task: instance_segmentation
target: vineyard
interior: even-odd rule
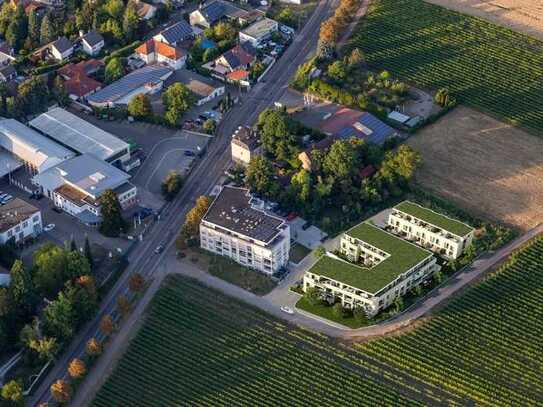
[[[543,239],[540,238],[527,248],[513,255],[508,262],[484,282],[453,302],[435,318],[414,333],[357,347],[361,356],[373,358],[377,362],[399,369],[428,384],[432,383],[458,395],[464,400],[474,401],[478,405],[499,406],[534,406],[543,404],[543,349],[541,343],[543,336],[543,306],[541,300],[543,296]]]
[[[541,347],[543,311],[543,238],[518,253],[484,282],[473,288],[415,331],[404,335],[359,345],[336,344],[325,337],[292,327],[246,305],[183,277],[170,277],[152,303],[145,323],[130,345],[128,350],[93,402],[95,406],[241,405],[299,406],[382,405],[394,406],[411,405],[470,405],[493,406],[535,405],[543,403],[543,352]]]
[[[489,113],[510,123],[524,127],[543,137],[543,42],[484,21],[417,0],[374,0],[351,41],[348,47],[361,47],[364,51],[370,68],[390,70],[393,74],[418,86],[435,90],[442,87],[448,87],[461,103]]]

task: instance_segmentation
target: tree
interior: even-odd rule
[[[89,265],[91,269],[91,271],[94,266],[94,261],[90,244],[89,240],[88,235],[85,235],[85,239],[83,253],[88,262]]]
[[[404,304],[403,297],[400,296],[396,298],[393,303],[393,311],[396,313],[398,313],[402,311],[404,307]]]
[[[337,140],[330,148],[324,160],[323,167],[324,171],[336,179],[336,180],[349,178],[355,169],[355,155],[352,147],[347,141]]]
[[[103,317],[100,322],[100,330],[104,336],[108,336],[112,334],[115,328],[115,324],[111,315],[108,314]]]
[[[49,14],[46,14],[43,18],[40,25],[40,42],[43,46],[43,44],[47,44],[53,41],[56,37],[56,33]]]
[[[71,378],[76,379],[81,379],[87,372],[86,364],[80,359],[76,358],[73,358],[68,367],[68,372]]]
[[[393,182],[395,178],[399,178],[402,181],[407,182],[412,178],[416,169],[421,165],[422,161],[421,155],[409,146],[403,144],[398,148],[396,152],[387,152],[381,166],[379,173],[383,179],[390,183]]]
[[[24,114],[32,114],[45,109],[49,101],[49,89],[44,78],[38,77],[31,77],[20,84],[18,88],[18,95],[16,98],[17,103]]]
[[[363,51],[359,48],[354,48],[351,52],[347,58],[347,63],[349,66],[349,68],[357,69],[362,67],[365,63],[365,57]]]
[[[321,293],[319,289],[315,287],[308,287],[305,292],[305,296],[310,304],[314,306],[323,304],[322,303],[322,298]]]
[[[64,403],[69,403],[71,399],[72,395],[72,389],[70,384],[66,381],[62,379],[58,379],[55,383],[52,384],[50,389],[53,399],[59,403],[63,404]]]
[[[129,2],[124,12],[122,28],[127,41],[132,41],[135,39],[139,23],[139,17],[136,10],[135,6],[133,2]]]
[[[121,62],[120,58],[115,57],[110,60],[107,64],[105,68],[104,77],[106,83],[110,83],[115,81],[120,78],[124,75],[124,68]]]
[[[107,0],[103,7],[103,9],[108,15],[114,19],[119,20],[120,20],[121,17],[123,13],[124,8],[125,8],[124,4],[122,0]]]
[[[293,133],[293,124],[286,113],[273,109],[266,109],[259,115],[257,124],[260,129],[260,134],[263,147],[266,153],[271,156],[280,161],[289,161],[297,152],[297,140]]]
[[[47,244],[33,252],[34,274],[33,279],[37,292],[42,296],[49,298],[53,298],[63,286],[65,282],[65,273],[67,262],[66,253],[64,249],[53,244]]]
[[[339,60],[337,60],[328,66],[327,73],[333,80],[340,82],[344,80],[347,76],[347,70],[345,65],[343,61]]]
[[[102,352],[102,348],[100,344],[96,338],[91,338],[87,343],[85,349],[86,354],[91,357],[95,357],[100,355]]]
[[[137,293],[142,291],[144,287],[145,281],[143,277],[140,273],[134,272],[130,277],[128,283],[129,288],[131,292],[136,293]]]
[[[353,315],[356,321],[360,323],[361,324],[365,324],[368,320],[367,315],[363,307],[359,306],[353,310]]]
[[[204,131],[208,134],[214,134],[216,129],[216,124],[217,124],[215,120],[210,118],[211,119],[207,119],[203,124],[203,127]]]
[[[19,50],[22,46],[27,36],[28,32],[28,22],[26,14],[22,4],[18,4],[16,9],[15,14],[8,27],[5,34],[6,40],[15,50]]]
[[[336,317],[340,318],[344,318],[346,314],[345,311],[345,310],[340,302],[338,302],[333,305],[333,312]]]
[[[251,191],[271,197],[275,197],[279,190],[279,186],[275,178],[275,171],[271,162],[263,156],[257,155],[251,159],[246,171],[246,181]]]
[[[54,82],[54,90],[53,92],[55,97],[57,101],[60,106],[65,107],[69,105],[71,101],[69,94],[65,86],[64,81],[58,74]]]
[[[325,246],[319,245],[314,251],[314,256],[317,258],[319,258],[325,255],[326,255],[326,249],[323,247]]]
[[[40,22],[35,10],[33,9],[29,12],[28,21],[28,38],[32,46],[33,47],[37,46],[40,41]]]
[[[192,105],[192,94],[186,86],[178,82],[171,86],[163,93],[162,98],[163,103],[166,109],[165,119],[170,125],[174,126],[178,124],[182,116]]]
[[[2,398],[13,405],[18,406],[24,406],[24,399],[22,382],[19,380],[11,380],[3,385],[1,390],[1,394]]]
[[[130,314],[131,310],[131,306],[130,302],[126,296],[122,295],[117,298],[117,308],[122,318],[125,318]]]
[[[152,107],[151,102],[149,98],[146,94],[139,94],[130,100],[127,108],[130,115],[137,119],[144,119],[149,118],[152,114]]]
[[[207,196],[200,196],[196,201],[195,206],[187,213],[184,224],[181,231],[181,234],[185,239],[194,237],[198,235],[199,231],[199,226],[202,218],[205,214],[209,208],[211,201]]]
[[[163,181],[161,185],[161,190],[162,194],[167,201],[171,201],[178,193],[181,189],[183,185],[183,180],[180,174],[172,170],[168,174]]]
[[[444,278],[443,272],[440,271],[436,271],[433,275],[433,279],[436,284],[440,284],[443,282]]]
[[[14,10],[11,2],[4,2],[0,11],[0,35],[5,36],[8,27],[13,18]]]
[[[103,193],[101,198],[102,204],[101,210],[102,220],[100,227],[100,232],[106,236],[111,237],[117,237],[126,229],[126,223],[122,216],[122,209],[116,194],[110,188]]]
[[[60,342],[64,342],[72,338],[73,334],[75,333],[77,316],[74,305],[70,296],[63,292],[60,292],[56,300],[50,302],[44,310],[44,331],[50,336],[58,338]]]
[[[77,252],[78,248],[77,249],[77,244],[75,240],[75,237],[72,235],[70,240],[69,251],[73,252]]]
[[[43,362],[47,362],[53,359],[58,351],[59,347],[56,338],[50,337],[42,337],[44,338],[34,339],[30,340],[28,347],[33,350],[38,354],[39,358]]]
[[[21,260],[16,260],[13,265],[10,273],[11,275],[11,281],[9,287],[10,298],[13,302],[13,305],[16,310],[24,316],[29,317],[33,311],[36,300],[34,286],[30,272],[26,271]]]

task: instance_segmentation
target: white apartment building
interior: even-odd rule
[[[41,213],[39,209],[19,198],[16,198],[0,207],[0,244],[4,244],[12,238],[17,244],[27,239],[38,236],[42,231],[43,227]]]
[[[393,207],[388,219],[388,224],[393,232],[403,237],[448,259],[456,259],[472,244],[474,236],[474,228],[466,224],[459,221],[438,213],[409,201],[405,201]]]
[[[316,264],[305,273],[303,281],[303,291],[315,286],[322,292],[323,297],[339,299],[345,308],[353,309],[362,307],[370,318],[392,304],[397,298],[402,296],[427,279],[440,268],[431,252],[418,247],[368,223],[361,223],[343,234],[340,240],[339,256],[328,253],[319,259]]]
[[[225,186],[215,199],[200,223],[200,240],[202,248],[216,254],[227,257],[242,265],[266,274],[271,275],[277,272],[288,264],[290,245],[290,228],[284,220],[274,216],[252,206],[250,192],[246,189]]]
[[[262,153],[260,138],[258,132],[250,127],[246,126],[240,126],[235,132],[232,137],[231,144],[231,152],[232,160],[237,163],[246,166],[248,165],[253,157]]]

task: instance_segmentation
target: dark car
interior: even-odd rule
[[[185,156],[190,157],[194,157],[196,155],[193,151],[189,150],[185,150],[184,153]]]
[[[55,207],[52,208],[53,211],[57,213],[61,213],[63,212],[62,209],[55,206]]]

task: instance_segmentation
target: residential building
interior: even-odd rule
[[[16,70],[13,65],[3,65],[5,66],[0,66],[0,82],[9,82],[13,80],[17,77],[17,73]]]
[[[178,70],[184,67],[187,59],[187,54],[184,50],[153,39],[150,39],[137,48],[136,48],[135,52],[141,60],[142,59],[147,64],[161,63],[167,65],[173,69]]]
[[[136,11],[139,17],[144,20],[149,20],[155,17],[157,11],[157,7],[147,3],[137,0],[135,4],[136,4]]]
[[[40,187],[43,194],[53,201],[54,205],[75,217],[83,223],[90,225],[96,225],[100,223],[101,217],[101,197],[106,190],[111,189],[116,194],[123,209],[133,206],[137,201],[137,188],[129,182],[130,175],[120,170],[114,166],[89,154],[83,154],[64,162],[34,177],[32,182]]]
[[[104,39],[102,35],[96,31],[89,31],[87,34],[80,33],[80,38],[83,51],[87,54],[91,56],[95,56],[99,54],[105,44]]]
[[[63,61],[70,58],[74,51],[74,47],[72,43],[65,37],[61,37],[54,42],[49,46],[49,51],[52,57],[58,61]]]
[[[64,79],[64,86],[68,94],[72,100],[83,100],[88,96],[94,93],[102,88],[102,84],[91,76],[95,74],[104,66],[104,62],[94,59],[83,61],[76,64],[71,63],[65,65],[58,70],[56,73]]]
[[[242,265],[269,275],[276,273],[288,264],[290,245],[290,229],[288,224],[282,219],[267,213],[263,210],[255,208],[251,203],[252,197],[247,189],[225,186],[214,200],[200,223],[200,240],[202,248],[215,254],[229,258]]]
[[[170,67],[158,65],[149,65],[132,72],[95,93],[87,97],[87,102],[93,106],[100,107],[113,107],[117,105],[127,105],[133,97],[139,94],[153,94],[158,92],[162,89],[164,81],[174,72]]]
[[[359,138],[377,144],[383,144],[385,140],[394,137],[398,135],[397,131],[368,112],[364,112],[349,108],[341,107],[335,112],[320,123],[319,129],[326,134],[335,136],[341,139],[349,139],[353,137]]]
[[[152,38],[156,40],[167,44],[173,46],[178,46],[185,41],[193,39],[202,34],[202,30],[196,27],[193,27],[184,20],[181,20],[176,23],[166,28],[158,34]]]
[[[225,93],[225,86],[221,83],[193,72],[186,69],[182,69],[176,73],[176,80],[184,84],[194,95],[196,99],[196,105],[199,106],[209,102],[214,99],[221,96]]]
[[[223,54],[216,59],[204,65],[203,67],[210,70],[212,76],[222,80],[226,80],[229,74],[236,72],[246,73],[255,62],[256,60],[256,50],[248,43],[243,44],[238,44],[234,47]]]
[[[11,280],[10,271],[1,266],[0,267],[0,287],[9,287]]]
[[[339,255],[328,253],[320,258],[303,276],[303,290],[314,287],[321,291],[323,297],[340,301],[345,308],[354,309],[361,306],[369,317],[375,316],[378,312],[390,306],[394,301],[426,280],[434,273],[441,269],[432,253],[381,229],[369,223],[361,223],[344,233],[340,239]]]
[[[236,163],[244,165],[248,165],[253,157],[262,154],[262,148],[258,131],[248,126],[240,126],[235,132],[232,137],[231,145],[232,159]]]
[[[230,2],[219,0],[213,0],[203,4],[196,10],[190,13],[189,19],[192,26],[198,26],[208,28],[225,19],[236,21],[238,24],[243,25],[250,21],[251,17],[250,13],[236,6]]]
[[[298,158],[301,162],[302,166],[305,170],[310,172],[312,169],[312,155],[314,151],[324,151],[328,150],[333,143],[339,139],[333,136],[328,136],[323,139],[315,143],[311,143],[308,148],[298,154]]]
[[[464,223],[421,206],[415,203],[409,201],[405,201],[393,207],[388,219],[388,224],[392,231],[397,234],[410,240],[423,247],[433,251],[448,259],[457,259],[472,244],[474,236],[474,228]]]
[[[131,156],[130,151],[130,147],[128,143],[113,135],[71,113],[63,108],[57,107],[50,110],[38,116],[29,122],[29,125],[61,145],[66,147],[79,154],[89,154],[108,163],[121,165],[129,160]]]
[[[276,21],[268,18],[264,18],[260,20],[255,22],[249,26],[243,29],[239,33],[239,39],[241,43],[249,42],[255,48],[261,45],[266,41],[270,39],[273,33],[279,31],[279,23]]]
[[[15,198],[4,205],[0,206],[0,244],[5,244],[11,239],[16,243],[20,243],[30,238],[33,238],[39,235],[43,229],[41,213],[39,209],[19,198]]]
[[[16,59],[14,49],[6,42],[4,41],[0,43],[0,65],[4,65],[9,64],[15,61]]]
[[[0,162],[0,176],[3,176],[22,166],[26,167],[30,173],[34,174],[43,172],[52,167],[64,161],[74,157],[75,153],[14,119],[2,119],[0,122],[0,147],[9,154],[2,155]]]

